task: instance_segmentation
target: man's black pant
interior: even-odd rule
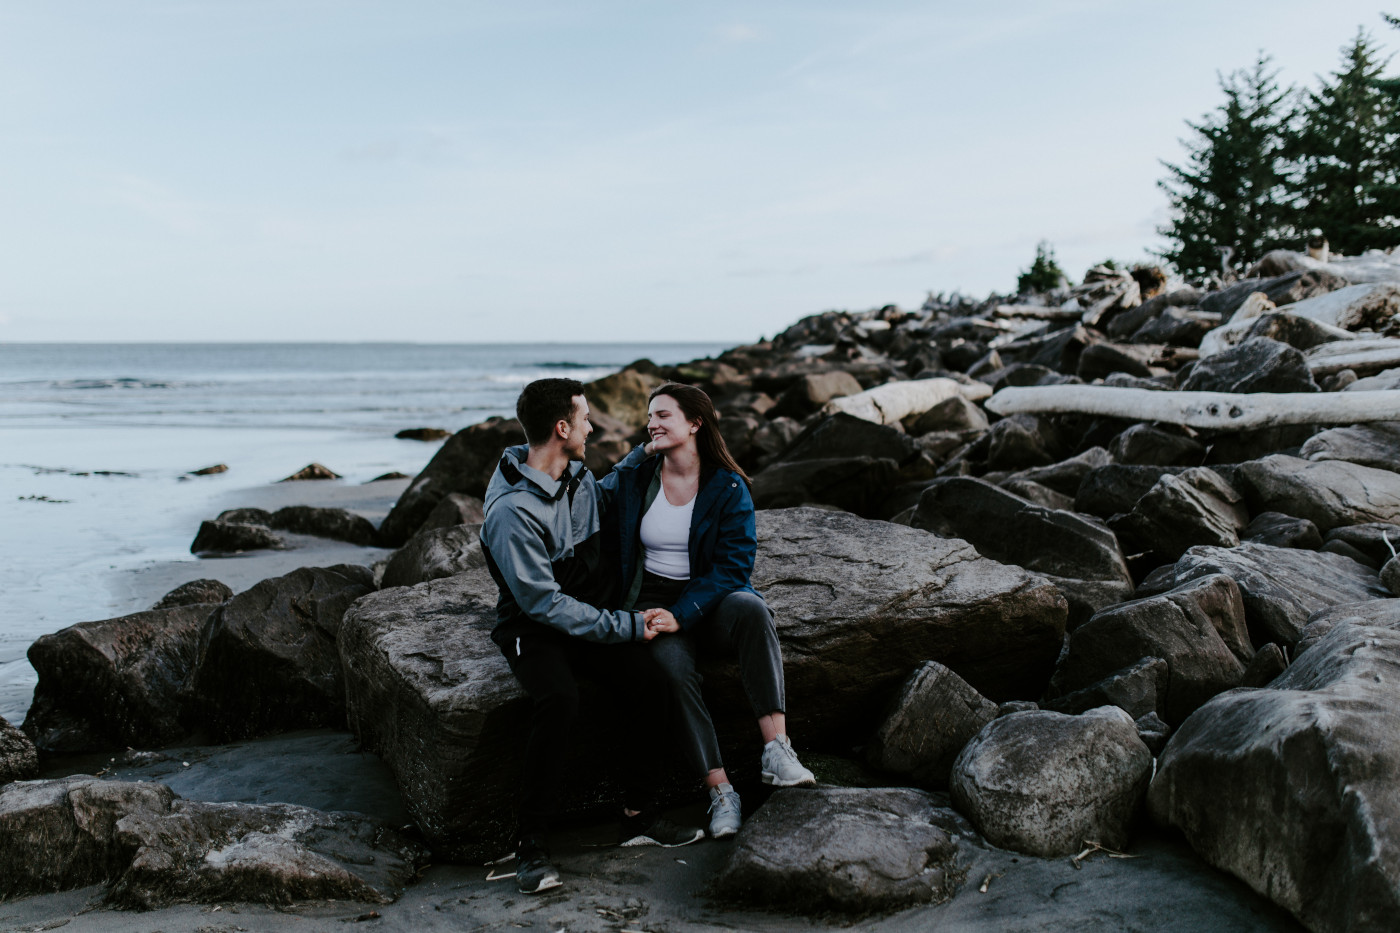
[[[568,636],[540,623],[522,619],[499,624],[492,635],[520,684],[532,700],[533,708],[520,785],[518,839],[545,843],[551,818],[557,813],[563,766],[576,734],[580,712],[579,679],[596,682],[608,693],[610,702],[594,714],[608,717],[603,730],[618,737],[622,748],[620,780],[624,789],[623,807],[639,811],[650,806],[655,786],[662,776],[662,756],[656,749],[665,730],[669,685],[644,642],[603,645]],[[594,780],[593,775],[579,775],[578,780]]]

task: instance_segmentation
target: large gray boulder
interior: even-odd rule
[[[342,727],[344,723],[344,689],[336,638],[346,608],[360,597],[374,590],[372,571],[359,565],[340,565],[323,568],[302,568],[283,576],[264,580],[217,608],[201,630],[190,688],[199,719],[218,742],[298,728]]]
[[[189,550],[195,554],[225,554],[264,549],[280,550],[288,548],[283,538],[264,525],[215,520],[202,522]]]
[[[485,561],[479,541],[480,524],[455,526],[421,531],[391,557],[385,569],[381,584],[382,588],[407,586],[452,575]]]
[[[1163,567],[1146,577],[1136,594],[1144,597],[1167,592],[1189,581],[1217,574],[1229,576],[1239,586],[1245,609],[1245,618],[1252,642],[1257,645],[1273,642],[1291,648],[1311,613],[1329,606],[1387,597],[1387,593],[1374,570],[1342,555],[1249,543],[1234,548],[1196,547],[1189,549],[1176,564]]]
[[[1252,337],[1234,346],[1200,360],[1180,387],[1186,391],[1205,391],[1239,393],[1263,392],[1280,393],[1317,392],[1319,388],[1312,377],[1306,357],[1297,349],[1266,337]]]
[[[1086,688],[1143,658],[1161,658],[1167,666],[1165,705],[1155,709],[1167,723],[1177,724],[1212,696],[1239,684],[1253,653],[1245,625],[1245,611],[1239,588],[1229,576],[1215,575],[1192,580],[1169,592],[1124,603],[1103,610],[1072,632],[1047,694],[1052,699]],[[1147,710],[1127,710],[1138,716]]]
[[[1323,534],[1336,527],[1371,522],[1400,522],[1400,475],[1388,469],[1380,469],[1340,460],[1307,460],[1282,454],[1277,454],[1239,465],[1238,471],[1250,509],[1254,512],[1275,511],[1311,520]]]
[[[892,709],[865,749],[867,761],[876,768],[909,776],[918,782],[938,786],[946,785],[953,761],[966,743],[998,715],[998,705],[984,697],[947,667],[930,660],[915,671],[901,689]]]
[[[1040,577],[981,558],[966,542],[942,539],[914,529],[823,510],[797,509],[758,513],[758,555],[752,581],[774,612],[784,653],[790,731],[810,747],[844,749],[861,742],[902,683],[923,660],[937,659],[992,699],[1036,696],[1043,689],[1062,641],[1066,603],[1056,588]],[[339,637],[351,729],[393,769],[411,814],[435,848],[457,859],[496,857],[509,850],[518,770],[530,705],[490,637],[498,592],[485,567],[476,567],[447,578],[367,595],[347,612]],[[570,782],[565,809],[591,808],[608,798],[598,779],[615,734],[587,712],[588,696],[569,772],[589,779]],[[753,741],[753,721],[736,666],[728,661],[703,667],[708,701],[723,745]]]
[[[938,534],[961,538],[972,544],[984,556],[1046,575],[1062,588],[1071,606],[1071,625],[1099,609],[1126,599],[1132,592],[1132,582],[1122,551],[1112,530],[1072,512],[1046,508],[984,481],[970,477],[956,477],[935,481],[923,492],[911,524]]]
[[[206,803],[182,799],[163,784],[76,778],[49,781],[17,782],[0,789],[0,897],[14,897],[107,883],[106,899],[117,906],[147,909],[178,902],[204,903],[231,900],[279,903],[330,898],[384,903],[393,901],[426,861],[427,851],[370,817],[349,813],[330,813],[284,804]]]
[[[1248,523],[1249,515],[1240,495],[1213,470],[1196,466],[1176,475],[1164,474],[1152,488],[1140,498],[1129,513],[1110,523],[1115,532],[1129,536],[1151,550],[1162,560],[1175,562],[1188,548],[1197,545],[1232,547],[1240,543],[1239,533]]]
[[[464,428],[447,440],[403,493],[379,528],[379,540],[382,546],[397,547],[407,541],[428,518],[440,501],[452,493],[462,493],[479,498],[483,497],[486,487],[505,448],[525,442],[523,430],[515,419],[491,418],[484,422]]]
[[[295,533],[339,540],[363,546],[374,545],[377,540],[377,532],[374,526],[368,519],[342,508],[317,507],[302,505],[283,507],[273,513],[269,523],[272,528]]]
[[[1089,685],[1066,693],[1047,697],[1041,706],[1045,709],[1075,715],[1103,706],[1118,706],[1136,720],[1165,710],[1170,669],[1166,661],[1155,657],[1143,657],[1134,663],[1114,671]]]
[[[38,674],[38,685],[22,728],[44,753],[73,753],[125,747],[161,747],[186,735],[184,685],[196,659],[198,636],[208,617],[218,609],[218,605],[198,603],[136,613],[113,619],[80,623],[38,638],[30,647],[27,656]]]
[[[37,774],[38,764],[37,751],[33,743],[24,732],[0,716],[0,787],[12,781],[30,779]]]
[[[1090,841],[1115,849],[1125,847],[1134,818],[1147,791],[1153,760],[1131,716],[1116,706],[1106,706],[1075,717],[1044,710],[1013,713],[991,722],[964,748],[954,764],[950,785],[953,803],[993,845],[1049,858],[1077,853]]]
[[[1400,471],[1400,422],[1377,422],[1330,429],[1314,435],[1303,444],[1300,453],[1303,458],[1316,461],[1341,460],[1379,469]]]
[[[936,805],[929,795],[909,788],[787,788],[774,794],[743,826],[714,885],[715,893],[728,902],[793,909],[806,914],[833,911],[861,914],[942,902],[952,897],[967,871],[958,867],[957,815]]]
[[[1312,931],[1360,933],[1395,929],[1400,903],[1400,691],[1400,615],[1393,612],[1388,621],[1347,619],[1338,621],[1267,688],[1234,690],[1217,697],[1189,718],[1167,744],[1150,791],[1149,809],[1156,820],[1181,830],[1193,848],[1209,863],[1238,877],[1260,893],[1289,910]]]
[[[760,509],[779,509],[814,504],[828,505],[866,517],[876,517],[889,493],[898,481],[899,472],[898,463],[891,459],[862,456],[840,458],[780,461],[768,466],[754,478],[752,492],[755,506]]]

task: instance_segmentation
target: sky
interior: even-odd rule
[[[819,310],[920,305],[927,292],[1008,292],[1044,239],[1073,279],[1101,259],[1146,260],[1167,217],[1161,160],[1180,161],[1186,125],[1221,103],[1217,77],[1271,53],[1286,83],[1310,86],[1339,66],[1341,49],[1363,27],[1388,49],[1400,43],[1374,3],[1034,0],[1007,2],[495,2],[412,0],[0,0],[0,341],[388,341],[443,342],[757,340]]]

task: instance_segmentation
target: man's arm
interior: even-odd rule
[[[564,594],[555,578],[545,545],[542,531],[528,515],[503,507],[506,503],[498,503],[481,529],[482,541],[520,609],[529,618],[572,636],[603,643],[649,640],[653,633],[647,631],[642,615],[638,612],[601,610]]]

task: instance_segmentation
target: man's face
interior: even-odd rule
[[[571,459],[583,460],[587,439],[593,428],[589,419],[590,410],[586,399],[582,394],[573,398],[574,405],[564,449]]]

